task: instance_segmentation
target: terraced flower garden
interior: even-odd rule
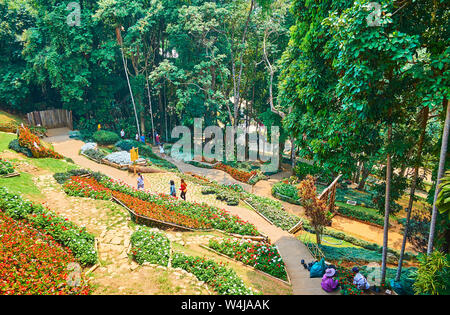
[[[244,235],[259,235],[259,233],[253,225],[240,219],[238,216],[231,215],[226,211],[206,204],[192,203],[177,199],[167,195],[161,194],[152,194],[148,192],[138,190],[123,183],[116,182],[110,179],[105,176],[99,181],[93,178],[78,177],[74,176],[64,184],[64,188],[67,194],[74,196],[89,197],[99,199],[107,199],[114,197],[140,215],[153,219],[175,224],[195,229],[215,228],[226,232]]]

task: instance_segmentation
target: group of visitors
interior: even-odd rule
[[[323,274],[321,285],[323,289],[327,292],[332,292],[338,289],[339,285],[339,281],[337,279],[333,279],[336,273],[336,268],[326,268],[324,276]],[[360,273],[358,267],[353,267],[352,269],[353,275],[354,273],[353,283],[358,289],[362,290],[366,290],[370,288],[370,285],[366,278]]]
[[[180,192],[180,197],[184,200],[186,200],[187,186],[186,182],[182,179],[181,178],[180,188],[181,194]],[[137,185],[138,190],[143,190],[144,188],[144,178],[142,174],[143,173],[138,173],[137,184]],[[169,193],[171,196],[176,197],[176,191],[175,182],[172,180],[170,180],[170,186]]]

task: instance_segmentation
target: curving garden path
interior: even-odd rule
[[[223,206],[226,210],[255,225],[260,232],[268,236],[272,243],[276,244],[284,261],[292,284],[293,294],[297,294],[326,295],[327,293],[321,289],[320,283],[321,279],[317,278],[309,279],[309,272],[300,264],[303,258],[307,263],[314,259],[304,244],[287,232],[267,222],[255,212],[245,208],[239,207]],[[96,163],[78,154],[83,142],[52,134],[46,141],[51,142],[57,152],[72,159],[77,164],[82,167],[101,172],[117,180],[121,180],[130,185],[136,185],[136,176],[126,171],[122,171],[106,165]],[[213,171],[196,167],[167,157],[168,160],[172,162],[183,172],[189,172],[209,178],[220,182],[229,183],[240,183],[231,178],[228,174],[219,170]],[[152,185],[150,183],[146,183],[147,187]]]

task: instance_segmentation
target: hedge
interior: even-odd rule
[[[382,227],[384,226],[384,219],[382,216],[375,214],[370,213],[351,206],[349,205],[339,205],[339,207],[335,209],[339,214],[363,221],[372,223],[378,225]]]
[[[110,131],[102,130],[100,130],[95,132],[92,136],[95,141],[96,142],[101,145],[111,145],[115,143],[120,140],[120,136],[115,133]]]

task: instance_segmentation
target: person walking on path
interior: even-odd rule
[[[162,144],[160,142],[160,137],[158,133],[156,135],[156,145],[160,146],[158,145]]]
[[[184,180],[185,179],[181,179],[181,183],[180,188],[181,192],[180,197],[184,200],[186,200],[187,185]]]
[[[122,139],[125,139],[125,133],[123,129],[121,129],[120,134]]]
[[[175,184],[173,180],[170,180],[170,195],[174,197],[176,197],[176,189]]]
[[[138,190],[144,189],[144,179],[141,173],[138,173],[137,186]]]
[[[165,157],[165,153],[164,148],[162,142],[159,147],[160,149],[160,154],[163,156],[161,157]]]

